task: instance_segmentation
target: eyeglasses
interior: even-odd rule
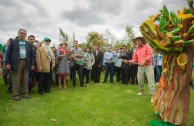
[[[28,39],[31,40],[36,40],[34,39]]]

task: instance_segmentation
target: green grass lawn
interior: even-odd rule
[[[68,89],[58,90],[58,87],[54,85],[51,88],[51,93],[43,96],[38,94],[37,87],[33,89],[32,95],[32,99],[23,99],[17,102],[13,100],[11,94],[7,94],[7,85],[4,85],[2,80],[0,80],[0,125],[3,126],[148,126],[151,119],[159,119],[153,113],[152,106],[150,102],[150,96],[148,93],[148,87],[146,84],[146,94],[142,96],[137,96],[138,89],[138,85],[130,85],[126,86],[118,83],[112,84],[109,83],[105,84],[100,83],[96,84],[90,83],[90,87],[81,88],[78,84],[76,88],[72,88],[71,81],[68,80]],[[183,126],[194,126],[194,90],[191,90],[191,103],[188,123]]]

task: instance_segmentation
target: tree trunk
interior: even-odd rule
[[[163,121],[173,123],[171,124],[179,125],[187,122],[190,104],[190,86],[189,86],[191,78],[192,72],[193,52],[193,44],[187,45],[184,49],[182,54],[186,54],[186,56],[184,56],[182,60],[186,57],[188,58],[188,61],[183,68],[177,63],[177,59],[179,55],[178,56],[172,55],[164,55],[163,60],[163,70],[162,75],[160,79],[158,90],[155,96],[154,104],[154,108],[155,112],[159,114],[161,117]]]

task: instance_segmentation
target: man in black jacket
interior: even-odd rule
[[[120,58],[124,60],[122,60],[121,69],[122,83],[126,85],[128,85],[129,81],[129,63],[128,62],[131,58],[132,57],[130,53],[128,52],[127,51],[127,47],[128,46],[124,45],[122,47],[122,53]]]
[[[18,33],[18,39],[13,39],[15,40],[11,41],[8,47],[6,59],[6,66],[7,70],[11,70],[12,78],[12,83],[13,85],[12,92],[14,100],[19,101],[20,99],[20,88],[22,85],[22,93],[24,98],[28,99],[32,98],[29,96],[28,89],[28,80],[29,70],[30,72],[33,68],[34,70],[33,52],[32,44],[26,41],[25,39],[27,35],[27,31],[24,29],[20,29]]]
[[[99,48],[100,50],[100,45],[98,44],[95,45],[96,50],[92,52],[94,56],[95,60],[95,62],[92,68],[92,72],[91,75],[92,73],[92,78],[94,81],[94,83],[99,83],[100,81],[100,76],[102,67],[103,59],[103,52],[100,51]]]

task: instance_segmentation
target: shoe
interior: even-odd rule
[[[59,90],[61,90],[61,86],[59,86]]]
[[[49,90],[47,90],[43,92],[47,93],[51,93],[50,92]]]
[[[28,96],[24,96],[25,99],[31,99],[31,96],[27,95]]]
[[[8,88],[7,93],[12,93],[12,90],[9,90]]]
[[[86,84],[86,86],[89,86],[89,84]]]
[[[18,96],[16,97],[14,97],[15,102],[16,101],[20,101],[20,97]]]
[[[101,83],[108,83],[105,81],[103,82]]]
[[[44,95],[44,93],[43,92],[39,92],[40,95]]]
[[[154,96],[156,95],[152,95],[151,98],[151,102],[152,104],[154,100]]]
[[[145,94],[145,92],[139,92],[137,95],[139,96]]]
[[[160,84],[158,83],[156,83],[156,86]]]

